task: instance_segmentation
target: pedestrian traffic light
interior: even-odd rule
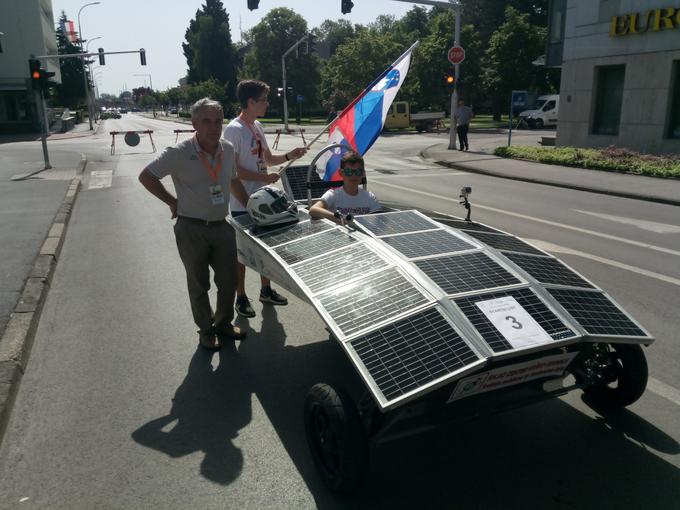
[[[32,88],[35,90],[39,90],[41,87],[41,76],[40,61],[36,59],[29,59],[30,81],[31,79]]]
[[[139,50],[140,54],[141,65],[146,66],[147,64],[146,59],[145,50],[146,49],[142,48]]]
[[[105,53],[103,48],[98,48],[99,57],[99,61],[100,65],[105,65]]]
[[[453,70],[449,70],[445,75],[445,83],[448,87],[452,87],[454,86],[456,82],[455,71]]]
[[[247,5],[249,10],[253,10],[258,9],[259,3],[260,0],[248,0]]]
[[[283,92],[283,88],[282,87],[278,87],[277,90],[277,96],[280,97],[281,97]]]
[[[55,72],[52,72],[41,69],[41,86],[44,91],[47,91],[51,85],[54,85],[55,83],[50,81],[51,78],[55,76]]]
[[[354,5],[352,1],[350,0],[341,0],[341,10],[342,14],[346,14],[350,13]]]

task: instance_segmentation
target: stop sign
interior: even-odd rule
[[[447,56],[452,65],[460,64],[465,58],[465,51],[462,47],[458,46],[454,46],[449,49]]]

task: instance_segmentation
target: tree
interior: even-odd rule
[[[181,44],[187,61],[188,69],[188,82],[192,84],[211,79],[214,79],[226,85],[229,92],[234,90],[236,82],[237,54],[231,39],[229,24],[229,16],[220,0],[206,0],[205,4],[196,13],[195,18],[191,20],[185,35],[186,43]]]
[[[77,58],[60,59],[61,84],[56,86],[55,99],[59,105],[75,109],[80,104],[85,103],[85,89],[83,77],[83,67],[82,60]],[[67,25],[68,19],[64,10],[62,11],[56,31],[57,45],[59,54],[77,54],[81,53],[81,49],[69,41],[66,33],[64,33],[63,27]]]
[[[510,92],[514,89],[530,89],[545,86],[545,73],[543,67],[532,64],[544,51],[547,29],[543,27],[537,27],[530,24],[528,14],[520,14],[514,7],[507,7],[505,13],[505,22],[492,34],[484,60],[484,81],[486,88],[492,99],[492,110],[495,120],[500,120],[501,112],[509,101]]]
[[[281,59],[284,52],[298,41],[308,32],[307,23],[303,18],[292,10],[287,8],[274,8],[247,33],[246,37],[251,46],[250,51],[245,55],[241,78],[260,79],[267,83],[273,91],[282,86],[282,70]],[[293,51],[286,59],[287,87],[292,87],[294,96],[301,95],[305,97],[305,104],[313,107],[318,106],[319,61],[316,55],[304,53],[305,43],[299,45],[297,55]],[[270,100],[275,108],[282,105],[275,100],[275,95],[270,93]],[[292,99],[289,95],[289,104]]]
[[[347,41],[355,37],[356,33],[356,28],[347,20],[341,19],[336,21],[330,20],[325,20],[316,31],[316,34],[320,40],[322,40],[329,45],[329,51],[331,55],[335,53],[336,49]]]

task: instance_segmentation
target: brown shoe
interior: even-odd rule
[[[219,350],[222,346],[220,341],[218,337],[213,333],[207,333],[199,332],[199,344],[205,349],[209,351],[215,351]]]
[[[246,332],[240,328],[236,326],[231,326],[231,327],[217,334],[231,340],[242,340],[246,338]]]

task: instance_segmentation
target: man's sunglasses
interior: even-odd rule
[[[365,169],[361,168],[342,168],[341,171],[345,176],[353,176],[351,175],[359,176],[363,175]]]

